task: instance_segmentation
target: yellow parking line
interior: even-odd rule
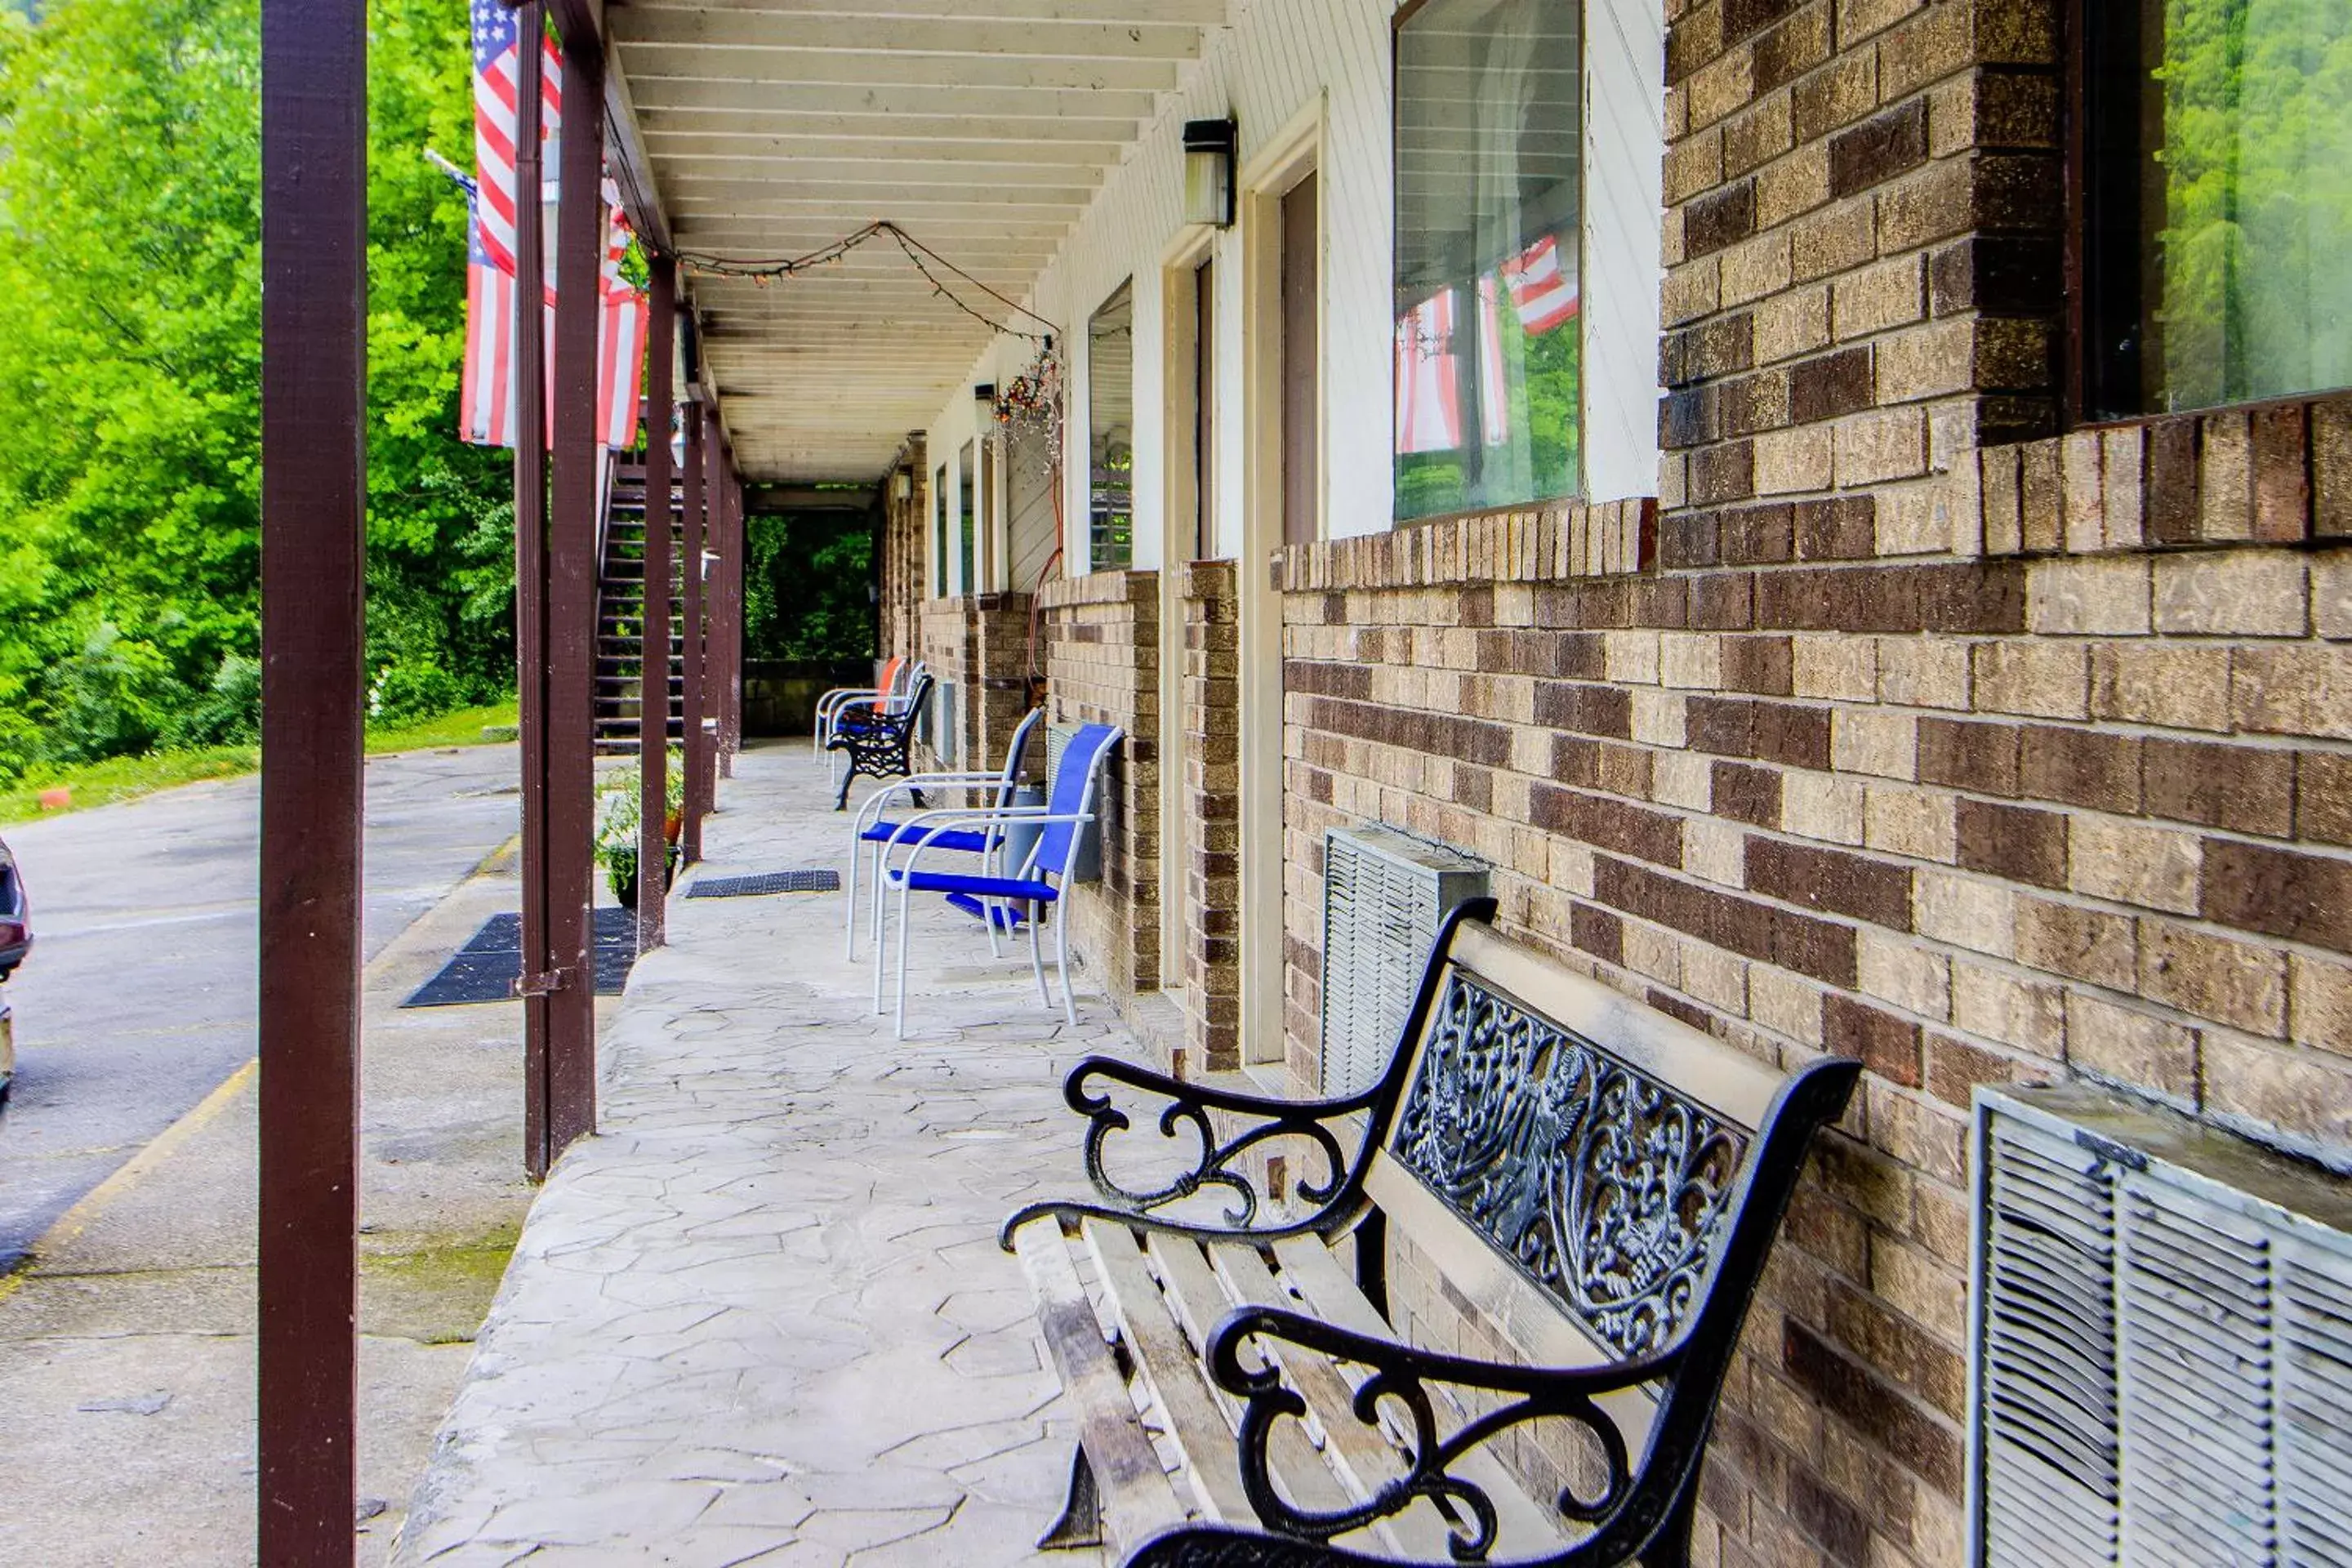
[[[38,1259],[79,1237],[112,1201],[130,1189],[225,1110],[258,1074],[258,1058],[245,1063],[128,1161],[73,1205],[35,1243],[29,1252],[33,1262],[0,1282],[0,1301],[4,1301],[30,1277]]]

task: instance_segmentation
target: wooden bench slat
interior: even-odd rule
[[[1351,1406],[1355,1388],[1327,1356],[1299,1345],[1284,1343],[1277,1352],[1286,1377],[1308,1405],[1310,1415],[1323,1433],[1322,1454],[1354,1497],[1369,1500],[1385,1483],[1405,1471],[1403,1456],[1377,1429],[1355,1419]],[[1208,1258],[1236,1302],[1300,1310],[1302,1305],[1285,1291],[1255,1248],[1236,1246],[1210,1248]],[[1433,1504],[1418,1502],[1375,1527],[1390,1550],[1420,1558],[1443,1561],[1447,1555],[1448,1529]]]
[[[1123,1552],[1155,1531],[1182,1522],[1187,1516],[1156,1452],[1135,1418],[1133,1404],[1056,1225],[1026,1226],[1016,1238],[1016,1250],[1038,1303],[1040,1326],[1080,1425],[1081,1442],[1094,1469],[1106,1536]]]
[[[1196,1344],[1205,1346],[1207,1333],[1233,1303],[1195,1242],[1152,1234],[1147,1237],[1147,1250]],[[1355,1501],[1297,1421],[1276,1423],[1268,1439],[1268,1463],[1285,1495],[1299,1509],[1318,1512],[1334,1512],[1352,1506]],[[1238,1429],[1238,1404],[1228,1403],[1230,1431]],[[1226,1456],[1238,1479],[1237,1450]]]
[[[1253,1524],[1255,1520],[1232,1459],[1233,1418],[1203,1371],[1197,1352],[1186,1341],[1129,1228],[1089,1218],[1084,1225],[1085,1237],[1139,1372],[1168,1416],[1171,1438],[1184,1457],[1183,1472],[1205,1513],[1217,1521]]]
[[[1399,1337],[1319,1237],[1295,1237],[1274,1245],[1286,1281],[1300,1293],[1308,1313],[1360,1334],[1393,1340]],[[1486,1490],[1496,1505],[1502,1544],[1507,1556],[1526,1556],[1563,1541],[1566,1534],[1557,1515],[1528,1493],[1493,1454],[1480,1448],[1463,1457],[1454,1468],[1461,1477]]]

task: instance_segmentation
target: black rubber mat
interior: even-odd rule
[[[520,972],[520,916],[517,912],[493,915],[450,961],[401,1005],[417,1007],[480,1004],[510,1000]],[[620,994],[636,955],[635,910],[602,906],[594,910],[593,945],[597,994]]]
[[[839,874],[830,869],[797,869],[781,872],[701,879],[691,886],[686,896],[691,898],[727,898],[803,892],[829,892],[840,890]]]

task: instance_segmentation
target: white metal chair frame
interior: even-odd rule
[[[882,940],[884,878],[889,852],[924,837],[928,831],[916,824],[946,812],[969,812],[973,806],[932,808],[904,824],[887,842],[867,843],[866,834],[878,820],[889,799],[901,795],[912,796],[926,789],[961,790],[976,794],[993,784],[993,801],[984,810],[1003,811],[1013,807],[1029,747],[1044,721],[1044,709],[1036,708],[1024,717],[1008,743],[1004,766],[997,771],[931,773],[883,783],[862,802],[850,831],[850,860],[845,929],[845,956],[854,962],[861,865],[870,858],[876,891],[871,918],[874,941]],[[981,865],[990,873],[1000,863],[1006,835],[992,832]],[[1000,929],[992,908],[984,921],[989,927],[992,954],[1001,954]]]
[[[898,839],[919,832],[906,863],[895,868],[884,865],[876,890],[877,905],[897,887],[899,922],[894,1038],[905,1037],[906,974],[910,943],[910,902],[917,867],[933,837],[944,832],[978,826],[985,831],[1014,824],[1034,825],[1042,831],[1013,878],[1052,881],[1055,896],[1043,900],[1010,900],[1029,906],[1026,910],[1032,967],[1044,1004],[1050,1008],[1054,998],[1045,980],[1041,946],[1042,903],[1053,904],[1065,1021],[1075,1027],[1076,1021],[1068,973],[1068,913],[1070,877],[1084,847],[1086,827],[1098,820],[1096,802],[1110,757],[1123,738],[1116,730],[1091,757],[1076,811],[1055,812],[1048,806],[1012,806],[982,811],[947,809],[927,812],[905,824]],[[1058,822],[1070,827],[1058,867],[1042,868],[1035,864],[1046,840],[1044,829]],[[882,1013],[887,923],[877,918],[874,952],[875,982],[874,1012]]]

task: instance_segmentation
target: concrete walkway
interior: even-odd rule
[[[1076,1119],[1057,1098],[1062,1069],[1085,1050],[1128,1048],[1107,1005],[1081,984],[1076,1030],[1040,1005],[1025,959],[992,961],[980,926],[942,908],[921,913],[907,1042],[870,1011],[870,969],[844,961],[840,894],[672,901],[670,947],[642,961],[604,1046],[606,1076],[600,1136],[574,1147],[540,1194],[394,1558],[401,1564],[737,1563],[978,1568],[1025,1561],[1061,1502],[1072,1440],[1019,1268],[993,1241],[1000,1219],[1034,1191],[1080,1185]],[[749,752],[710,824],[705,876],[845,866],[846,819],[825,809],[820,766],[804,745]]]

